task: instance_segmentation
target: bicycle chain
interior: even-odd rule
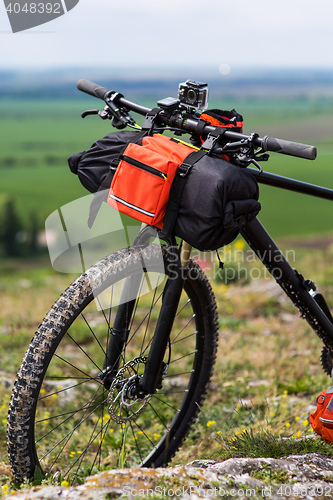
[[[147,406],[152,396],[149,395],[142,399],[134,398],[130,403],[126,403],[124,399],[124,395],[126,388],[131,380],[138,376],[135,371],[134,367],[141,363],[145,364],[148,358],[144,356],[139,356],[128,362],[120,369],[112,382],[107,400],[108,402],[108,407],[110,418],[119,424],[128,422],[136,418]],[[126,417],[122,417],[121,414],[123,408],[129,409],[136,403],[142,403],[142,405],[138,410],[134,411]],[[123,378],[124,373],[132,369],[135,374],[131,377]],[[122,385],[121,389],[119,391],[119,385]],[[117,405],[117,413],[115,408]],[[119,402],[119,397],[122,400]]]

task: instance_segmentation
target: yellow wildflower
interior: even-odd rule
[[[239,240],[236,241],[234,245],[235,250],[243,250],[245,248],[245,244],[244,240],[239,239]]]

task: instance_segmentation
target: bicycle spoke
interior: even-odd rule
[[[92,464],[91,469],[92,471],[95,464],[98,456],[99,460],[99,466],[101,466],[101,462],[102,448],[103,442],[107,433],[107,431],[110,425],[110,421],[108,421],[105,425],[101,427],[100,431],[99,431],[101,435],[100,442],[98,449],[95,455],[95,458]],[[103,432],[104,428],[105,430],[104,435]]]
[[[188,357],[194,355],[199,351],[195,350],[178,358],[170,361],[169,365],[170,365]]]
[[[175,338],[173,339],[172,343],[174,343],[178,340],[177,339],[185,329],[195,318],[195,316],[193,315],[184,326],[179,332]]]
[[[39,438],[36,442],[36,443],[40,441],[49,435],[55,430],[61,426],[76,414],[83,410],[88,411],[91,407],[86,405],[89,405],[100,396],[93,396],[87,403],[80,408],[74,411],[69,417],[62,421],[56,426],[54,427],[45,434]],[[59,415],[56,415],[55,418],[59,417]],[[93,406],[94,410],[93,411],[97,410]],[[80,425],[80,420],[78,424],[77,426]]]
[[[136,449],[140,457],[140,461],[144,460],[143,459],[143,456],[140,449],[137,441],[137,437],[134,431],[133,426],[131,421],[130,420],[130,425],[133,436],[134,441],[135,443]]]
[[[53,417],[48,417],[43,419],[37,420],[35,422],[36,424],[44,422],[48,422],[57,418],[66,416],[70,415],[71,417],[82,410],[86,405],[86,404],[82,406],[82,407],[72,411],[64,413],[57,414],[52,416]],[[62,421],[60,425],[66,421],[65,419],[64,421]],[[54,430],[53,428],[51,432]],[[42,436],[42,438],[44,437],[46,436]]]
[[[189,338],[195,336],[193,335],[197,335],[197,331],[196,331],[192,333],[187,336],[182,338],[175,341],[173,341],[172,340],[171,345],[173,345],[180,342],[188,339]]]
[[[41,459],[43,459],[50,453],[59,445],[64,441],[65,441],[64,445],[63,446],[54,460],[52,466],[50,467],[50,471],[56,462],[64,448],[69,441],[76,429],[95,412],[95,408],[94,411],[88,414],[88,415],[84,414],[79,421],[73,428],[70,432],[69,432],[48,451]]]
[[[177,413],[178,411],[178,409],[165,401],[160,398],[158,398],[155,394],[155,398],[153,399],[156,399],[161,402],[165,405],[172,409],[173,410]]]
[[[96,336],[90,325],[83,314],[84,313],[81,313],[81,317],[82,317],[94,338],[100,347],[102,351],[104,354],[105,355],[106,353],[100,342]],[[104,310],[102,308],[102,312],[107,323],[107,318],[106,318]],[[108,323],[108,327],[110,326]]]
[[[67,331],[67,336],[73,341],[86,357],[92,362],[99,372],[101,372],[101,370],[99,366],[95,363],[89,354],[85,352],[85,351],[71,336]]]
[[[144,344],[148,333],[149,325],[151,317],[153,307],[151,305],[147,319],[147,323],[146,326],[142,340],[141,344],[140,353],[141,354],[144,352],[143,349]],[[154,302],[157,291],[157,286],[154,291],[153,299],[152,300],[152,305]]]
[[[78,387],[82,385],[87,383],[87,380],[83,380],[85,381],[79,383],[68,386],[62,389],[58,389],[58,390],[52,393],[50,393],[45,396],[39,397],[39,401],[49,398],[56,395],[56,396],[64,392]],[[94,379],[89,379],[92,380],[96,380]]]
[[[169,430],[168,429],[166,424],[160,416],[158,412],[156,411],[150,401],[149,405],[161,423],[165,429],[165,430]]]
[[[142,320],[133,332],[131,336],[128,340],[127,344],[129,344],[134,337],[139,331],[142,325],[143,325],[151,311],[156,305],[162,296],[163,294],[163,292],[162,291],[158,297],[157,297],[155,302],[151,304],[149,311],[146,314]]]
[[[177,377],[183,375],[185,375],[193,373],[193,370],[190,371],[177,373],[178,374],[171,374],[173,375],[169,374],[165,375],[165,378],[172,378]]]
[[[60,356],[60,355],[56,353],[55,352],[54,357],[59,359],[61,361],[65,363],[79,372],[87,376],[87,380],[95,380],[95,378],[93,378],[88,374],[81,369],[77,367],[71,363],[67,360]]]
[[[82,462],[87,452],[87,451],[94,440],[98,437],[101,432],[102,434],[103,428],[102,430],[98,432],[99,433],[95,435],[93,440],[90,442],[88,444],[85,449],[80,455],[81,456],[77,458],[70,467],[70,468],[66,470],[66,474],[69,474],[79,461],[79,463],[76,472],[74,475],[74,479],[77,475],[79,474],[77,474],[82,464]],[[93,466],[92,464],[89,474],[90,474],[93,468]],[[106,427],[106,430],[109,424],[108,423],[102,428]]]
[[[91,445],[95,440],[102,432],[103,431],[97,431],[99,432],[95,435],[94,435],[96,427],[97,427],[97,422],[96,422],[91,432],[90,438],[85,448],[81,454],[79,459],[67,470],[67,473],[71,473],[69,472],[76,466],[76,462],[80,462],[77,465],[76,472],[74,475],[75,478],[82,464],[84,458],[88,450]],[[89,474],[91,473],[93,466],[93,464],[90,469]],[[108,423],[104,424],[107,428],[108,424]]]
[[[86,377],[70,376],[56,376],[48,375],[47,379],[48,381],[53,380],[72,380],[70,379],[77,380],[82,380],[86,381],[91,380],[97,380],[97,378]]]
[[[153,446],[155,446],[154,442],[153,442],[145,432],[141,426],[138,422],[134,420],[133,423],[134,421],[134,423],[139,429],[142,433]]]
[[[142,276],[142,278],[140,282],[140,286],[138,291],[137,298],[135,302],[135,306],[133,312],[131,320],[131,324],[129,326],[129,330],[131,331],[133,327],[133,323],[136,316],[136,311],[137,313],[140,298],[142,294],[142,292],[144,281],[144,276]]]

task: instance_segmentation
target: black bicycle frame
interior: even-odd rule
[[[316,185],[293,179],[270,173],[266,172],[260,172],[252,168],[247,168],[256,179],[258,183],[260,183],[283,189],[290,190],[296,192],[321,198],[333,201],[333,190],[331,189]]]
[[[305,280],[287,261],[280,250],[261,224],[256,218],[241,228],[241,234],[254,252],[284,291],[300,311],[302,317],[304,317],[326,346],[333,351],[333,319],[323,296],[319,293],[311,280]],[[161,309],[149,353],[143,376],[140,382],[140,390],[143,395],[154,392],[161,377],[161,369],[171,330],[186,276],[178,258],[172,260],[177,279],[168,280],[164,292]],[[128,336],[128,329],[134,306],[134,301],[124,302],[119,308],[108,347],[105,367],[112,365],[112,372],[109,368],[109,376],[114,377],[121,353]],[[258,182],[276,187],[326,199],[333,200],[333,190],[319,186],[265,172],[260,173],[253,169],[249,169],[256,178]],[[149,231],[138,238],[136,244],[147,244],[149,236]],[[124,297],[128,292],[126,287],[131,287],[133,292],[133,282],[128,277],[128,283],[124,290]],[[134,286],[139,288],[139,280]],[[175,246],[172,250],[175,254]]]
[[[277,282],[292,301],[299,309],[302,317],[306,319],[312,328],[330,350],[333,346],[333,325],[328,307],[322,295],[316,291],[314,283],[310,280],[305,280],[302,275],[292,268],[272,239],[261,224],[258,219],[254,219],[245,226],[240,232],[249,245]]]
[[[275,279],[284,291],[300,311],[302,317],[304,317],[326,346],[331,349],[333,348],[333,321],[332,316],[324,298],[316,289],[314,283],[310,280],[305,280],[301,274],[291,267],[284,257],[282,253],[275,243],[257,219],[254,219],[241,230],[241,234],[258,257]],[[264,172],[259,172],[253,169],[249,169],[256,179],[260,183],[333,201],[333,190],[319,186],[273,174]]]

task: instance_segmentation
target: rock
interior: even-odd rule
[[[191,500],[219,497],[228,499],[235,498],[263,498],[273,500],[309,499],[333,498],[333,458],[314,453],[301,455],[291,455],[281,459],[267,458],[235,458],[220,462],[212,460],[196,460],[185,466],[151,469],[146,468],[109,470],[87,478],[85,484],[75,487],[52,486],[36,487],[7,496],[8,500],[70,500],[74,499],[87,500],[100,500],[121,498],[173,498]]]
[[[192,462],[189,463],[188,466],[196,467],[201,468],[207,468],[217,463],[216,462],[215,460],[209,460],[203,459],[201,460],[196,460]]]

